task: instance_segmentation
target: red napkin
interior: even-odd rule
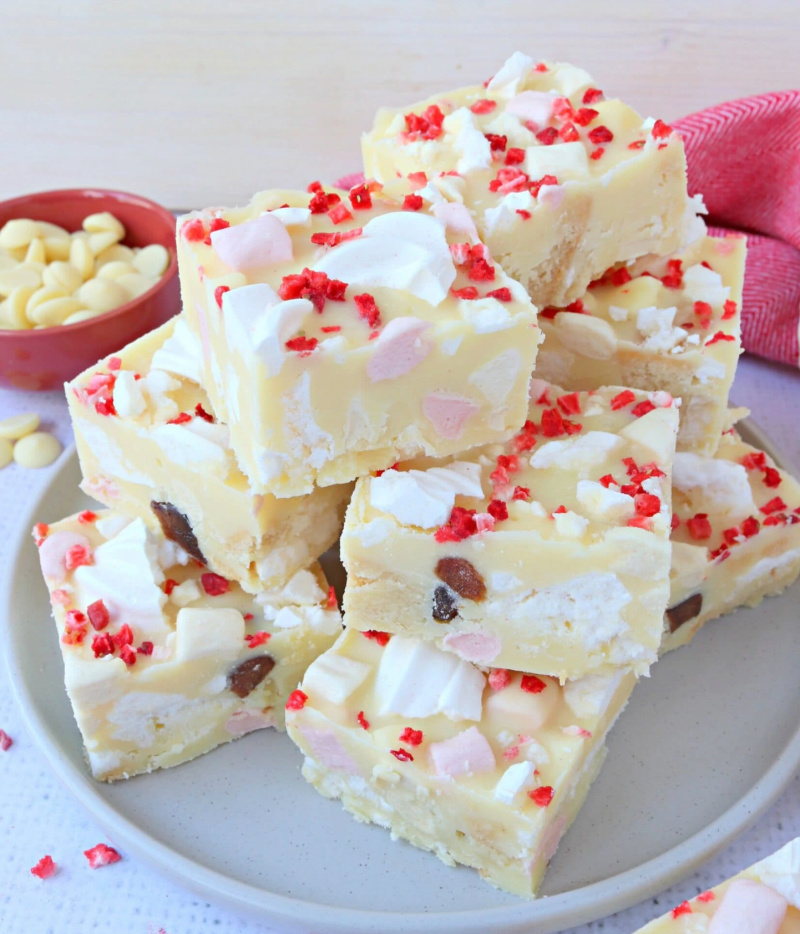
[[[798,329],[800,325],[800,90],[769,93],[732,101],[695,113],[672,124],[683,137],[686,149],[690,194],[701,193],[709,210],[709,225],[747,233],[748,251],[742,310],[743,345],[750,352],[796,366],[800,364]]]

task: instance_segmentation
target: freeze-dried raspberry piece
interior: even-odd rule
[[[335,225],[345,222],[347,220],[352,219],[353,215],[341,201],[328,210],[328,215],[332,223]]]
[[[657,495],[646,493],[637,493],[634,498],[635,510],[637,516],[650,517],[658,514],[661,507],[661,501]]]
[[[301,690],[297,689],[290,694],[285,705],[287,710],[299,710],[303,709],[309,697]]]
[[[35,866],[30,869],[31,874],[43,880],[52,877],[55,873],[57,869],[57,865],[50,855],[44,855]]]
[[[87,607],[87,614],[90,622],[94,630],[99,631],[105,629],[109,622],[109,612],[102,599],[98,599]]]
[[[412,193],[405,196],[402,205],[402,210],[413,211],[419,211],[423,206],[423,201],[422,197],[415,193]]]
[[[153,652],[154,646],[153,642],[149,641],[143,641],[137,649],[137,653],[146,656],[152,656]]]
[[[732,300],[726,300],[723,307],[724,311],[722,316],[722,320],[728,320],[734,317],[737,311],[737,303]]]
[[[181,228],[181,236],[188,242],[200,242],[204,240],[206,235],[205,227],[203,223],[199,218],[195,218],[184,223]]]
[[[528,792],[528,796],[538,807],[548,807],[554,796],[554,789],[550,786],[541,786]]]
[[[521,690],[527,693],[538,694],[545,690],[547,686],[546,682],[532,674],[526,674],[521,677],[520,686]]]
[[[621,409],[635,401],[635,394],[630,390],[626,389],[619,393],[611,399],[610,405],[612,410],[616,411]]]
[[[686,524],[691,537],[696,540],[705,540],[711,537],[712,531],[712,527],[707,514],[699,513],[688,520]]]
[[[558,138],[558,131],[553,127],[547,127],[535,133],[535,136],[538,142],[546,146],[553,145]]]
[[[654,139],[664,139],[670,136],[674,132],[673,128],[660,119],[657,119],[652,128],[651,133]]]
[[[766,460],[766,454],[762,451],[749,453],[742,458],[740,462],[747,470],[761,469],[766,469],[767,465]]]
[[[639,418],[656,409],[656,407],[652,401],[648,400],[643,400],[631,409],[631,413],[634,417]]]
[[[230,227],[230,223],[226,220],[222,218],[214,218],[210,223],[207,233],[203,240],[204,245],[211,245],[211,234],[216,231]]]
[[[580,107],[575,113],[573,119],[580,126],[586,126],[594,120],[599,114],[597,110],[587,107]]]
[[[67,570],[73,570],[78,567],[83,566],[89,566],[94,563],[93,550],[88,546],[77,544],[69,548],[65,555],[65,566]]]
[[[511,290],[507,287],[502,287],[488,292],[487,293],[486,297],[494,298],[499,301],[504,302],[510,302],[512,298]]]
[[[439,528],[434,534],[434,540],[440,543],[448,541],[459,541],[476,534],[478,530],[475,518],[476,510],[455,506],[452,510],[447,525]]]
[[[418,139],[434,140],[441,135],[444,115],[440,108],[436,105],[430,105],[421,115],[410,113],[405,115],[406,132],[400,136],[404,142],[412,142]]]
[[[120,651],[120,657],[129,668],[134,665],[136,661],[136,652],[132,649],[130,645],[123,645]]]
[[[758,534],[761,526],[759,520],[752,516],[750,516],[741,523],[741,533],[747,538],[753,537],[754,535]]]
[[[406,762],[413,761],[414,759],[413,755],[405,749],[399,749],[395,750],[390,750],[390,753],[397,759],[402,762]]]
[[[524,162],[526,153],[524,149],[516,147],[510,147],[506,153],[504,163],[506,165],[518,165]]]
[[[208,596],[218,596],[227,593],[230,587],[229,581],[220,575],[212,572],[207,572],[201,575],[201,582],[203,589]]]
[[[271,638],[270,632],[260,631],[253,634],[245,635],[245,640],[249,648],[254,648],[264,644]]]
[[[453,591],[463,598],[478,602],[484,601],[486,594],[486,586],[483,578],[470,561],[460,557],[450,556],[439,559],[434,570],[435,575]]]
[[[692,914],[693,912],[691,906],[688,901],[684,901],[673,909],[670,916],[675,919],[683,915]]]
[[[721,331],[717,331],[713,336],[706,340],[705,346],[710,346],[721,341],[727,341],[731,342],[736,340],[734,335],[728,335]]]
[[[766,467],[764,471],[764,475],[762,479],[766,487],[775,488],[781,485],[782,479],[780,472],[776,469],[771,467]]]
[[[122,857],[117,850],[102,843],[100,843],[95,846],[85,851],[84,855],[89,862],[90,868],[94,869],[120,861]]]
[[[352,188],[349,193],[349,199],[354,209],[361,210],[370,209],[372,206],[371,194],[368,186],[366,183]]]
[[[222,302],[224,294],[230,291],[230,287],[228,286],[222,285],[215,288],[214,293],[214,298],[216,303],[221,310],[222,308]]]
[[[493,152],[503,152],[506,150],[507,142],[507,137],[508,136],[490,133],[483,134],[490,145],[490,150]]]
[[[390,641],[391,635],[388,633],[375,630],[367,630],[362,633],[366,638],[374,641],[381,646],[385,646]]]
[[[488,505],[487,512],[497,521],[502,521],[508,519],[508,509],[507,505],[504,501],[497,499],[492,499]]]
[[[783,500],[779,497],[775,497],[759,509],[765,515],[770,515],[777,512],[786,510],[787,506]]]
[[[680,259],[670,259],[667,263],[668,271],[661,279],[662,284],[669,288],[676,289],[681,288],[683,283],[682,262]]]
[[[84,524],[90,524],[96,521],[98,517],[96,513],[90,510],[84,510],[77,516],[79,523]]]
[[[488,678],[488,683],[493,690],[498,691],[505,689],[510,683],[512,679],[511,673],[506,669],[497,668],[490,671]]]
[[[412,746],[419,746],[423,741],[423,732],[420,730],[416,730],[406,726],[399,737],[399,741]]]
[[[531,496],[530,489],[526,487],[519,486],[515,486],[512,496],[512,500],[529,501]]]
[[[574,393],[564,394],[557,398],[557,404],[565,414],[581,414],[580,396],[578,392],[572,392]]]
[[[313,337],[297,336],[287,341],[285,345],[287,350],[298,353],[302,357],[308,356],[318,345],[318,339]]]
[[[493,281],[495,278],[495,270],[493,266],[484,259],[480,258],[473,263],[468,274],[468,278],[473,281]]]
[[[479,298],[479,293],[477,288],[473,286],[467,286],[460,289],[451,289],[451,293],[453,296],[462,300],[475,300]]]
[[[103,633],[105,634],[93,636],[91,647],[95,658],[105,657],[114,653],[115,648],[113,640],[110,633]]]
[[[188,423],[192,420],[192,416],[189,413],[183,412],[167,421],[167,424],[179,425]]]
[[[492,112],[497,106],[497,102],[489,99],[479,99],[470,106],[470,110],[475,114],[481,115]]]
[[[602,100],[604,97],[603,91],[597,88],[591,87],[584,92],[582,99],[582,103],[585,105],[590,105]]]
[[[601,125],[590,130],[588,134],[589,140],[595,145],[607,143],[611,142],[614,139],[612,131],[605,126]]]
[[[0,729],[0,751],[7,751],[13,744],[13,740],[4,730]]]
[[[370,328],[378,328],[381,324],[380,312],[373,296],[367,292],[359,295],[354,296],[353,299],[359,311],[359,316],[367,322]]]

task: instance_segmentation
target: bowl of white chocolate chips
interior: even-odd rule
[[[124,344],[157,327],[181,309],[175,250],[175,222],[173,214],[154,202],[133,194],[99,189],[73,189],[32,194],[0,203],[0,385],[36,390],[53,389]]]

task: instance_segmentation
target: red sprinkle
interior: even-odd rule
[[[423,732],[420,730],[415,730],[409,727],[405,727],[399,737],[399,741],[412,746],[419,746],[423,740]]]
[[[249,648],[254,648],[264,644],[271,638],[270,632],[260,631],[250,635],[245,635],[245,640]]]
[[[520,688],[525,692],[535,694],[541,693],[547,686],[546,682],[534,675],[530,674],[521,675]]]
[[[377,642],[381,646],[385,646],[389,641],[391,637],[391,633],[373,630],[367,630],[362,633],[366,638]]]
[[[414,759],[413,755],[405,749],[399,749],[395,750],[390,750],[391,754],[397,759],[402,762],[406,762],[413,761]]]
[[[201,575],[201,584],[206,594],[210,596],[216,596],[224,594],[229,591],[229,581],[220,575],[211,572],[207,572]]]
[[[737,303],[732,300],[726,300],[724,303],[724,312],[722,316],[722,320],[728,320],[732,318],[736,315],[737,309]]]
[[[699,513],[688,520],[686,524],[691,537],[696,540],[705,540],[711,537],[712,531],[712,527],[707,514]]]
[[[329,585],[328,592],[325,605],[329,609],[338,609],[338,601],[335,590],[334,585]]]
[[[705,342],[705,346],[709,346],[720,341],[735,341],[735,335],[727,335],[721,331],[717,331],[714,335]]]
[[[554,789],[550,786],[541,786],[528,792],[528,796],[538,807],[546,807],[550,805],[554,796]]]
[[[57,869],[57,865],[50,855],[44,855],[34,867],[30,869],[31,874],[43,880],[49,878],[55,874]]]
[[[368,730],[370,727],[370,722],[366,719],[363,711],[359,711],[357,715],[357,721],[364,730]]]
[[[13,740],[4,730],[0,729],[0,751],[7,751],[13,744]]]
[[[217,304],[220,309],[222,309],[222,300],[224,294],[230,291],[230,287],[228,286],[222,285],[215,288],[214,293],[214,297]]]
[[[697,896],[697,901],[704,903],[708,903],[715,900],[716,896],[713,892],[709,890]]]
[[[94,869],[120,861],[122,857],[117,850],[102,843],[100,843],[88,850],[84,851],[84,855],[89,862],[90,868]]]
[[[183,412],[177,416],[167,421],[167,424],[172,424],[177,425],[184,424],[192,420],[192,417],[189,413]]]
[[[109,622],[109,612],[102,599],[98,599],[87,607],[87,614],[90,622],[94,630],[99,631],[105,629]]]
[[[490,99],[480,99],[472,104],[469,109],[476,114],[486,114],[492,112],[497,107],[497,103]]]
[[[289,696],[286,703],[286,709],[291,710],[299,710],[303,709],[309,697],[301,690],[295,689]]]
[[[83,524],[88,524],[92,523],[96,521],[98,517],[96,513],[90,510],[85,510],[78,515],[78,521]]]

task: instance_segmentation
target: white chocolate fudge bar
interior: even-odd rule
[[[688,643],[704,623],[744,605],[754,607],[766,596],[780,593],[800,575],[800,483],[778,467],[768,455],[742,441],[734,432],[724,433],[715,458],[705,458],[689,453],[677,453],[673,473],[673,499],[674,521],[670,604],[665,617],[662,653]]]
[[[685,158],[681,138],[661,121],[644,120],[621,100],[607,100],[586,72],[567,64],[539,63],[519,52],[514,54],[488,82],[439,94],[400,109],[380,109],[372,130],[361,139],[365,172],[383,183],[408,175],[413,186],[430,182],[449,200],[464,204],[472,213],[481,236],[505,271],[525,285],[537,306],[564,305],[582,295],[591,280],[613,265],[648,253],[667,254],[679,249],[702,229],[686,190]]]
[[[448,205],[428,212],[412,197],[403,206],[362,184],[349,191],[262,192],[246,208],[197,212],[178,221],[178,253],[186,319],[201,339],[209,393],[216,413],[230,428],[231,445],[253,489],[284,497],[309,493],[313,485],[337,484],[416,455],[440,456],[508,436],[524,422],[528,383],[541,337],[534,308],[523,287],[506,276],[479,242],[473,221],[464,206]]]
[[[677,448],[713,456],[727,417],[728,396],[741,350],[739,310],[743,284],[746,241],[742,235],[722,238],[703,237],[685,251],[670,257],[646,257],[629,267],[618,267],[591,284],[587,293],[564,309],[546,308],[538,318],[546,340],[537,358],[536,375],[570,389],[586,390],[605,385],[624,385],[653,391],[663,390],[682,400]]]
[[[420,636],[469,661],[569,679],[618,667],[644,674],[656,658],[669,591],[670,478],[678,419],[677,407],[671,397],[612,387],[589,393],[566,393],[535,378],[527,423],[510,442],[467,452],[445,462],[408,462],[378,476],[358,480],[339,547],[349,576],[343,602],[347,626]]]
[[[721,884],[675,907],[671,912],[641,928],[636,934],[800,934],[800,839],[795,839],[770,856],[748,868]]]
[[[333,647],[310,666],[299,690],[289,698],[286,720],[288,733],[304,754],[303,776],[326,797],[337,798],[358,821],[375,823],[452,865],[456,862],[474,867],[489,883],[523,897],[532,897],[557,846],[582,805],[603,760],[605,735],[626,703],[635,681],[631,674],[595,675],[562,687],[553,679],[495,669],[488,673],[419,639],[376,632],[363,634],[348,628]]]
[[[311,662],[332,645],[342,628],[338,608],[318,565],[298,572],[282,591],[249,596],[234,583],[201,567],[174,543],[147,529],[143,522],[112,511],[82,513],[49,526],[38,524],[34,529],[42,570],[48,586],[65,668],[65,684],[94,778],[109,781],[180,764],[244,734],[273,725],[283,730],[285,701]]]
[[[316,488],[306,496],[284,499],[252,492],[230,449],[228,428],[215,419],[209,400],[200,383],[200,346],[182,318],[176,318],[124,348],[118,355],[87,370],[67,386],[67,394],[84,481],[83,490],[106,505],[142,519],[152,528],[160,528],[194,557],[253,593],[278,586],[320,556],[338,537],[351,485]]]

